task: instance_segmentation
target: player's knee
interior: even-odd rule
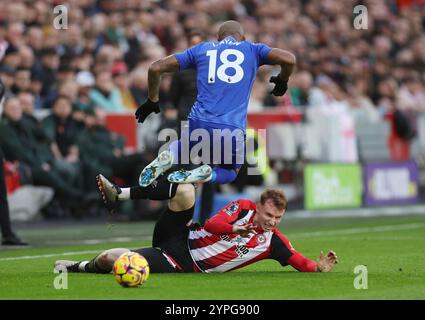
[[[112,262],[109,260],[111,259],[111,255],[108,252],[104,252],[98,256],[97,261],[100,265],[106,265]]]
[[[195,189],[193,185],[191,184],[179,184],[177,189],[176,196],[171,200],[169,204],[169,208],[173,211],[174,211],[178,212],[187,210],[194,206],[195,198]]]
[[[195,197],[195,187],[191,184],[179,184],[177,189],[177,193],[176,194],[180,199],[188,201],[192,201]]]
[[[124,248],[118,248],[116,249],[111,249],[104,252],[99,255],[97,259],[98,263],[102,265],[106,265],[113,264],[118,257],[122,254],[131,250]]]

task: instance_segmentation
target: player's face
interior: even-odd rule
[[[269,199],[264,204],[258,203],[256,210],[256,216],[254,220],[254,224],[258,227],[265,231],[270,231],[279,224],[284,214],[285,210],[282,211],[277,209]]]

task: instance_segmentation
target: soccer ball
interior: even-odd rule
[[[126,287],[136,287],[141,285],[148,280],[150,270],[148,262],[144,257],[139,254],[135,252],[126,252],[121,255],[115,262],[113,268],[113,274],[116,280],[121,286]]]

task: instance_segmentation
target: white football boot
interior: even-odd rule
[[[161,152],[156,159],[152,161],[149,165],[144,168],[139,177],[139,185],[143,187],[147,187],[161,175],[169,169],[170,169],[173,163],[173,156],[171,152],[166,150]]]
[[[167,178],[169,182],[174,183],[182,184],[183,183],[196,183],[207,182],[211,180],[213,171],[210,165],[205,164],[195,169],[188,171],[183,169],[170,173]]]
[[[81,264],[77,261],[65,260],[59,260],[55,262],[55,269],[60,271],[61,269],[65,269],[69,272],[78,272],[83,271],[79,269],[79,264]]]

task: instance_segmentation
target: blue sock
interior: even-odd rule
[[[212,177],[209,183],[224,184],[229,183],[235,180],[237,173],[234,169],[227,169],[219,167],[215,167],[213,168]]]

